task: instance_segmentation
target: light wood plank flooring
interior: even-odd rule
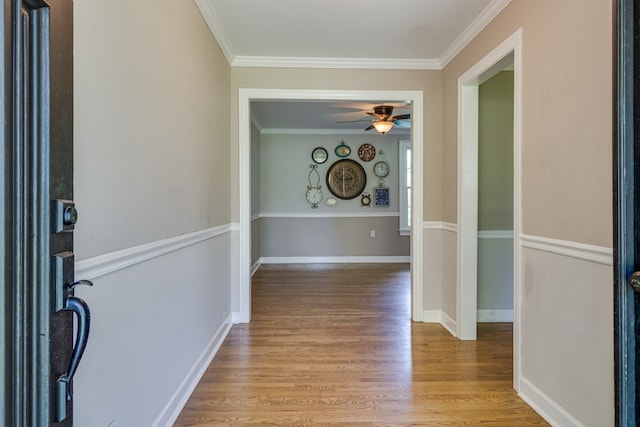
[[[512,388],[512,324],[479,324],[478,342],[458,341],[439,325],[410,322],[409,266],[405,264],[343,265],[324,265],[262,266],[252,280],[252,320],[250,324],[234,326],[177,421],[175,426],[252,426],[331,426],[348,425],[371,426],[450,426],[473,425],[510,426],[549,425],[519,398]]]

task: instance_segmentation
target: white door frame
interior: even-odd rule
[[[389,102],[407,102],[412,104],[412,119],[411,136],[414,166],[412,170],[412,181],[415,189],[412,193],[411,273],[412,293],[412,320],[423,321],[423,236],[422,232],[423,210],[423,91],[371,90],[309,90],[240,88],[238,93],[239,101],[239,219],[240,223],[239,238],[238,288],[239,304],[239,312],[236,321],[240,323],[250,322],[251,312],[251,286],[250,282],[251,254],[251,147],[250,139],[251,131],[250,102],[256,100],[320,100],[353,101],[382,100]]]
[[[477,237],[478,181],[478,86],[494,75],[512,61],[514,66],[514,204],[513,213],[514,238],[513,255],[514,277],[514,388],[519,390],[520,364],[520,290],[521,282],[520,251],[521,221],[522,210],[521,201],[522,92],[522,30],[521,28],[461,76],[458,80],[458,195],[457,290],[456,331],[458,338],[465,340],[475,340],[477,336]]]

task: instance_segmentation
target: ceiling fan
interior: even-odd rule
[[[373,107],[373,112],[366,112],[370,116],[375,117],[375,119],[365,119],[346,121],[340,121],[336,123],[343,123],[365,121],[371,122],[371,124],[364,130],[367,131],[375,128],[379,133],[384,134],[390,130],[396,124],[403,127],[409,127],[409,123],[403,121],[410,119],[411,115],[409,114],[404,114],[392,116],[394,107],[389,105],[381,105]]]

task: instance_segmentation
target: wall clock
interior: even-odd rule
[[[379,155],[380,160],[374,164],[374,168],[373,170],[375,175],[379,177],[385,177],[389,175],[390,169],[388,162],[386,161],[386,157],[383,150],[380,150],[380,157]]]
[[[321,188],[321,185],[319,185],[320,177],[319,173],[317,170],[318,165],[310,165],[311,170],[308,177],[309,185],[307,186],[306,197],[307,202],[310,204],[312,209],[317,209],[319,203],[322,201],[323,195]],[[312,182],[312,175],[315,175],[315,186]]]
[[[327,161],[328,157],[328,153],[326,149],[322,147],[316,147],[312,152],[311,156],[313,161],[318,164],[321,164]]]
[[[349,156],[351,152],[351,148],[342,141],[340,145],[338,145],[335,149],[335,154],[340,157],[345,157]]]
[[[368,144],[370,143],[365,143],[360,146],[358,150],[358,155],[360,159],[366,162],[368,162],[375,158],[376,151],[372,144]]]
[[[366,207],[370,207],[371,203],[371,197],[369,193],[363,193],[361,197],[361,206]]]
[[[327,186],[332,194],[341,199],[353,199],[362,193],[366,185],[366,174],[364,169],[358,162],[348,159],[344,159],[336,161],[327,172],[326,178]]]

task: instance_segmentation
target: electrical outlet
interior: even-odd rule
[[[371,230],[370,233],[370,237],[374,238],[376,233],[375,230]]]

